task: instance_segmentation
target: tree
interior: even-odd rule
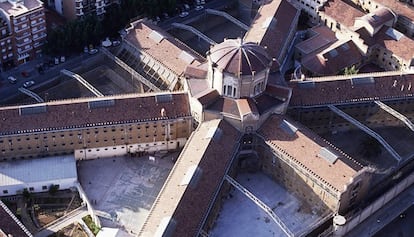
[[[354,64],[353,66],[345,68],[344,71],[344,73],[342,74],[347,75],[351,75],[358,74],[359,70],[357,69],[356,68]]]
[[[56,194],[59,189],[59,185],[53,185],[53,184],[49,186],[49,194],[53,196]]]

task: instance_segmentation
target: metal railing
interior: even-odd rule
[[[349,122],[365,132],[374,138],[384,146],[384,147],[393,157],[395,159],[399,162],[401,161],[401,157],[381,136],[369,128],[339,109],[333,105],[328,105],[328,108],[335,113]]]
[[[96,96],[99,97],[103,97],[104,95],[99,91],[83,78],[79,75],[68,70],[64,69],[60,71],[62,72],[61,73],[67,76],[71,77],[75,79],[83,85]]]
[[[253,194],[236,181],[231,177],[229,175],[225,175],[225,179],[236,188],[244,194],[262,209],[265,213],[269,215],[272,219],[282,230],[287,236],[295,236],[272,210],[270,207],[269,207]]]
[[[37,101],[37,102],[41,103],[45,102],[40,96],[33,92],[25,88],[19,87],[21,88],[18,88],[19,91],[31,97]]]
[[[389,113],[393,116],[400,120],[407,125],[407,126],[410,130],[414,131],[414,125],[408,118],[392,108],[380,101],[377,100],[373,102],[375,103],[382,109]]]
[[[180,23],[172,23],[171,25],[177,28],[189,31],[195,34],[199,37],[212,45],[218,44],[216,42],[204,34],[193,27],[191,26]]]
[[[249,26],[248,26],[235,18],[229,14],[225,12],[212,9],[206,9],[205,11],[209,14],[211,14],[221,16],[227,19],[237,25],[243,29],[247,31],[249,30]]]

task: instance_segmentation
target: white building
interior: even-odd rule
[[[37,159],[23,160],[8,161],[0,163],[0,196],[5,196],[21,194],[25,188],[30,192],[44,192],[49,190],[50,185],[58,185],[59,189],[67,189],[73,187],[77,179],[76,162],[74,156],[64,156],[62,157],[54,157]]]

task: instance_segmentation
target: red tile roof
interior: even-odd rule
[[[356,5],[353,3],[349,1],[337,0],[331,0],[326,3],[320,11],[325,13],[328,16],[334,19],[342,25],[346,26],[347,27],[351,27],[354,25],[354,21],[356,17],[361,17],[366,14],[365,13],[358,9]]]
[[[337,192],[344,191],[346,185],[350,182],[352,177],[363,167],[358,163],[342,152],[333,147],[313,132],[300,124],[294,122],[285,116],[274,115],[267,120],[262,126],[258,132],[271,147],[277,151],[284,154],[290,161],[311,174],[311,177],[314,177],[326,184],[332,189]],[[333,164],[321,157],[320,152],[321,148],[326,148],[339,157]],[[282,128],[281,125],[284,120],[297,128],[297,132],[291,133]]]
[[[245,115],[249,113],[256,114],[263,114],[276,107],[284,103],[289,101],[291,94],[291,90],[290,88],[274,85],[267,85],[266,90],[261,94],[253,98],[244,98],[236,99],[225,97],[221,97],[215,100],[214,103],[210,104],[206,109],[220,113],[231,115],[237,118],[241,118]]]
[[[78,99],[50,102],[33,105],[36,106],[46,106],[47,112],[28,115],[19,115],[20,106],[0,107],[0,134],[17,133],[28,132],[45,129],[60,129],[64,128],[103,125],[115,123],[125,123],[130,122],[179,117],[190,116],[190,111],[188,97],[186,93],[171,93],[172,102],[161,102],[157,103],[155,94],[132,94],[108,97],[100,98]],[[114,105],[101,108],[89,109],[87,101],[108,100],[114,99]],[[161,110],[163,107],[166,111],[167,117],[161,117]]]
[[[205,93],[199,93],[196,97],[203,106],[203,107],[208,106],[218,99],[219,99],[220,96],[217,90],[213,89],[208,89],[210,90],[206,90]]]
[[[125,40],[137,48],[146,52],[163,65],[171,70],[178,75],[182,75],[188,65],[198,65],[205,60],[204,58],[184,44],[176,39],[160,28],[144,20],[140,20],[133,23],[132,22],[133,28],[129,29],[127,34]],[[194,61],[190,59],[194,57]]]
[[[205,66],[204,67],[192,65],[187,65],[187,66],[185,69],[185,75],[187,78],[191,78],[204,79],[207,77],[207,67]],[[207,64],[203,64],[201,65],[206,65]]]
[[[298,50],[302,52],[302,56],[304,56],[316,51],[320,51],[324,49],[336,41],[337,41],[337,39],[334,32],[329,28],[325,26],[317,26],[312,28],[308,31],[313,35],[311,37],[299,43],[295,46]]]
[[[242,75],[253,75],[262,71],[267,70],[272,61],[265,49],[256,43],[243,41],[242,39],[225,39],[222,43],[212,46],[208,52],[208,56],[213,64],[219,69],[224,72],[230,73],[237,76]]]
[[[335,75],[339,72],[345,68],[361,62],[362,56],[357,46],[350,40],[346,42],[338,41],[327,48],[323,50],[310,55],[306,56],[302,59],[302,66],[313,73],[317,75]]]
[[[292,81],[288,84],[293,90],[290,102],[290,106],[311,106],[331,104],[352,103],[358,102],[378,100],[397,99],[409,97],[413,97],[414,87],[414,74],[398,72],[384,72],[380,73],[370,73],[347,76],[343,76],[319,78],[310,78],[303,82],[299,81]],[[366,78],[361,80],[352,82],[352,78]]]
[[[175,227],[171,236],[197,236],[198,233],[213,202],[218,189],[238,147],[239,134],[237,130],[229,124],[223,120],[210,120],[212,121],[203,122],[191,136],[166,181],[156,200],[140,233],[140,236],[147,237],[154,236],[164,217],[172,217],[175,223]],[[196,166],[202,170],[198,175],[198,182],[193,186],[183,183],[186,174],[192,166]]]
[[[402,1],[386,0],[376,0],[372,2],[375,2],[385,7],[387,7],[389,8],[397,14],[400,15],[404,16],[414,21],[414,11],[412,6],[407,2]]]
[[[372,38],[367,31],[363,28],[357,30],[356,32],[360,34],[360,38],[363,39],[365,44],[369,46],[375,46],[377,45],[387,49],[397,56],[409,62],[413,59],[414,55],[414,40],[405,36],[406,35],[401,35],[401,39],[397,40],[387,34],[387,31],[391,28],[389,27],[383,26]]]
[[[300,11],[297,9],[286,0],[273,0],[261,6],[255,18],[252,22],[250,29],[244,36],[245,41],[257,43],[266,48],[266,50],[271,58],[275,58],[271,69],[277,70],[282,62],[277,61],[282,60],[281,56],[283,47],[290,42],[288,42],[288,37],[291,31],[296,29],[297,22]]]

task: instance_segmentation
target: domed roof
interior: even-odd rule
[[[228,39],[223,42],[212,47],[209,52],[209,56],[216,67],[224,71],[224,72],[231,73],[235,75],[251,75],[255,73],[259,72],[270,67],[272,61],[263,47],[257,44],[250,42],[244,42],[240,39]]]

